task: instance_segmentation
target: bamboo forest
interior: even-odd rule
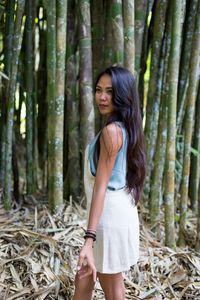
[[[200,0],[0,0],[0,300],[27,299],[72,299],[78,256],[84,241],[87,204],[83,184],[84,154],[86,146],[101,129],[104,121],[100,115],[94,100],[94,86],[97,75],[111,65],[123,66],[133,73],[139,94],[144,133],[147,162],[145,182],[138,208],[140,224],[140,257],[138,263],[123,274],[126,299],[149,299],[154,300],[171,299],[200,300],[200,87],[199,83],[200,67]],[[98,279],[91,299],[105,299]]]

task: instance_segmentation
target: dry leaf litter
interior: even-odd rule
[[[84,240],[83,237],[85,225],[85,211],[82,207],[71,203],[68,206],[61,209],[52,216],[46,207],[39,205],[25,205],[7,213],[0,204],[0,300],[29,299],[27,300],[59,299],[57,300],[72,299],[74,277],[76,270],[77,257]],[[126,290],[126,299],[147,299],[151,300],[172,299],[183,299],[187,300],[191,299],[200,300],[200,254],[188,248],[173,250],[163,246],[163,241],[158,242],[152,233],[145,224],[141,220],[141,241],[140,258],[139,263],[128,272],[124,274]],[[95,291],[93,295],[93,299],[104,299],[99,283],[97,281]]]

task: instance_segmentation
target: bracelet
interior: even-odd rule
[[[91,238],[94,240],[92,241],[96,241],[96,238],[94,236],[86,235],[85,234],[84,239]]]
[[[87,230],[85,233],[84,238],[84,239],[88,238],[92,238],[94,242],[95,240],[96,242],[96,234],[92,232]]]

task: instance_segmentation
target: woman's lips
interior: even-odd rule
[[[99,104],[99,108],[101,109],[105,109],[108,108],[108,105]]]

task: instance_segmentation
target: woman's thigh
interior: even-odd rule
[[[124,300],[125,298],[125,290],[123,278],[121,271],[120,273],[112,274],[106,274],[98,273],[97,275],[99,279],[101,286],[105,294],[106,300]]]

